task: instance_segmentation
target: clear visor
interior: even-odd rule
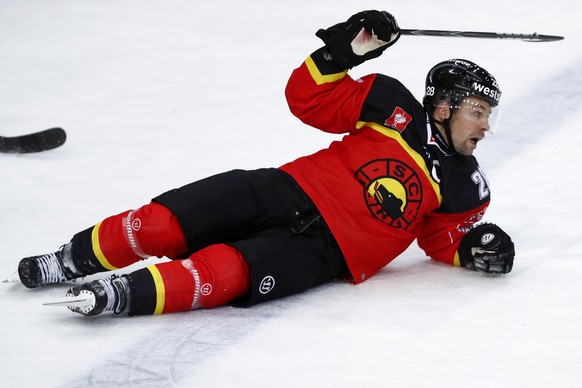
[[[454,110],[454,114],[461,116],[465,119],[477,124],[488,132],[494,134],[498,127],[499,119],[500,119],[499,106],[492,107],[488,102],[483,99],[471,95],[459,96],[455,96],[454,100],[459,102],[451,105],[451,99],[448,93],[437,98],[435,103],[441,104],[446,103]]]
[[[492,108],[487,102],[481,99],[473,97],[466,97],[460,102],[458,107],[455,111],[455,115],[461,115],[466,119],[486,129],[487,132],[494,134],[496,130],[499,119],[499,107],[497,106]]]

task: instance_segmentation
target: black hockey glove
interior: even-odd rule
[[[395,19],[390,13],[383,11],[370,10],[357,13],[344,22],[335,25],[326,29],[321,29],[316,32],[316,36],[322,39],[328,48],[332,57],[336,63],[345,69],[349,69],[362,63],[367,60],[380,56],[384,50],[395,43],[400,38],[400,29]]]
[[[458,251],[461,265],[467,268],[493,274],[509,273],[512,269],[515,254],[514,245],[509,235],[496,225],[490,223],[486,223],[477,226],[468,232],[461,241]]]

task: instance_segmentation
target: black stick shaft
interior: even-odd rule
[[[543,35],[535,33],[531,34],[500,33],[490,32],[464,31],[436,30],[403,29],[402,29],[401,30],[401,35],[426,36],[449,37],[482,38],[493,39],[514,39],[531,42],[546,42],[562,40],[565,37],[550,35]]]

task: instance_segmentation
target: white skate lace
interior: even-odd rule
[[[51,253],[37,258],[37,262],[41,271],[42,284],[50,284],[62,282],[68,280],[64,273],[61,265],[55,253]]]
[[[104,290],[107,296],[107,304],[103,311],[114,311],[116,303],[117,303],[117,296],[115,288],[112,284],[112,280],[111,278],[107,278],[101,280]]]

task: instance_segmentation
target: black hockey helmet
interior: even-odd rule
[[[423,105],[426,111],[430,113],[434,108],[444,101],[450,104],[453,111],[458,107],[465,97],[472,96],[480,98],[484,100],[490,104],[492,108],[497,106],[501,96],[501,92],[495,78],[487,71],[481,67],[470,61],[462,59],[450,59],[437,64],[427,73],[425,95],[423,101]]]

